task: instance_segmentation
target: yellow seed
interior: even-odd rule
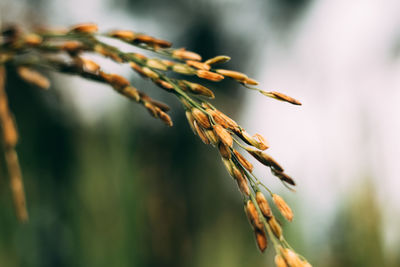
[[[205,61],[205,64],[211,65],[216,64],[221,64],[227,62],[231,59],[229,56],[225,56],[221,55],[223,56],[217,56],[213,58],[209,59]]]
[[[174,87],[169,83],[160,79],[154,79],[153,81],[162,88],[165,89],[167,89],[169,91],[174,89]]]
[[[33,33],[29,34],[25,36],[24,37],[24,41],[27,45],[34,46],[41,44],[43,40],[41,36],[40,36],[36,34]]]
[[[172,67],[172,71],[176,72],[177,73],[188,75],[192,75],[195,74],[195,70],[192,68],[186,65],[182,64],[174,64]]]
[[[297,255],[296,253],[289,249],[282,249],[284,257],[288,263],[290,267],[303,267],[303,265],[304,265],[300,259]]]
[[[220,81],[224,79],[224,76],[221,75],[216,73],[204,70],[197,70],[197,72],[196,73],[199,78],[203,78],[212,81]]]
[[[246,213],[249,219],[252,226],[256,229],[263,231],[264,227],[259,218],[259,216],[254,204],[251,200],[248,200],[245,207]]]
[[[218,138],[213,131],[214,130],[209,129],[205,129],[204,132],[204,133],[209,140],[211,145],[215,146],[217,145],[219,141]]]
[[[169,115],[162,111],[161,110],[158,114],[159,117],[167,126],[172,127],[173,125],[172,119],[171,119]]]
[[[148,44],[153,44],[155,39],[156,38],[146,35],[143,34],[135,36],[134,41]]]
[[[255,80],[250,78],[245,79],[247,80],[241,81],[245,84],[253,85],[257,85],[259,84],[258,81]]]
[[[84,24],[79,24],[71,27],[70,30],[72,32],[88,33],[90,34],[94,33],[98,31],[98,26],[96,24],[92,23],[82,23]]]
[[[82,64],[83,70],[87,72],[93,73],[97,73],[99,71],[100,67],[98,64],[91,60],[87,59],[80,57],[82,58],[79,58]]]
[[[210,142],[206,135],[205,135],[203,130],[198,124],[196,120],[194,122],[194,126],[197,134],[203,142],[205,144],[210,144]]]
[[[266,231],[255,230],[256,241],[259,249],[260,249],[261,252],[264,252],[267,247],[267,238],[265,232]]]
[[[29,83],[33,84],[43,89],[48,89],[50,86],[50,81],[44,76],[38,72],[34,70],[27,67],[18,67],[17,71],[19,76],[24,80]]]
[[[151,104],[152,103],[146,102],[144,104],[145,107],[153,117],[157,117],[157,111],[156,107]]]
[[[213,129],[215,133],[218,137],[222,143],[223,143],[229,147],[232,147],[233,143],[233,141],[232,136],[220,125],[218,124],[213,126]]]
[[[125,78],[117,74],[110,74],[108,82],[114,87],[117,89],[121,89],[125,87],[130,85],[129,81]]]
[[[179,49],[177,49],[172,52],[172,57],[175,58],[185,60],[194,60],[199,61],[201,60],[201,56],[196,53],[189,51],[188,51],[183,48]]]
[[[132,41],[135,37],[135,33],[133,31],[125,30],[116,30],[109,33],[109,36],[121,39],[128,41]]]
[[[232,130],[235,130],[239,128],[238,124],[233,120],[229,117],[220,111],[219,110],[215,110],[216,114],[224,120],[225,120],[225,121],[228,126],[229,127],[225,127],[223,128],[228,128]]]
[[[167,66],[163,64],[160,60],[156,59],[148,59],[146,62],[146,64],[148,67],[157,69],[165,71],[168,69]]]
[[[255,144],[254,146],[259,149],[261,150],[265,150],[269,148],[269,146],[267,142],[264,137],[259,134],[255,134],[253,137],[254,142]]]
[[[285,101],[295,105],[301,105],[301,102],[297,100],[282,93],[276,92],[270,92],[260,91],[261,93],[265,95],[276,99],[281,101]]]
[[[200,126],[206,129],[209,129],[211,126],[208,116],[200,110],[196,108],[192,108],[192,114],[194,118],[198,123]]]
[[[136,71],[139,74],[144,77],[147,77],[146,73],[143,70],[139,65],[134,62],[129,62],[130,65],[132,69]]]
[[[264,152],[262,151],[257,150],[250,147],[247,147],[246,150],[256,159],[261,163],[265,165],[275,169],[281,172],[283,172],[283,168],[270,156]]]
[[[229,147],[224,144],[221,142],[219,142],[218,146],[219,152],[222,157],[226,159],[230,159],[231,157],[231,153]]]
[[[279,254],[278,253],[275,257],[274,261],[276,265],[276,267],[288,267],[283,257]]]
[[[61,49],[68,52],[73,53],[73,52],[77,52],[83,49],[84,45],[80,42],[78,41],[68,41],[64,43],[60,46],[60,50]]]
[[[210,65],[197,61],[189,60],[187,60],[186,63],[187,65],[195,68],[201,70],[210,70]]]
[[[151,70],[151,69],[147,67],[143,67],[142,70],[145,75],[150,78],[154,79],[158,79],[159,77],[159,75],[155,72]]]
[[[272,217],[272,212],[268,203],[268,202],[262,192],[258,191],[256,194],[256,199],[258,204],[261,211],[265,217],[270,218]]]
[[[243,81],[249,78],[244,74],[236,71],[221,69],[217,69],[216,72],[226,77],[229,77],[239,81]]]
[[[276,194],[273,194],[272,197],[274,202],[276,206],[279,210],[282,215],[289,221],[291,222],[293,219],[293,213],[291,209],[288,205],[284,200],[283,198]]]
[[[211,98],[214,98],[214,94],[211,90],[206,87],[196,83],[193,83],[186,81],[183,82],[187,85],[192,93],[197,94]]]
[[[248,196],[250,195],[250,189],[248,185],[248,183],[245,177],[244,178],[244,174],[240,171],[239,172],[235,171],[235,167],[234,169],[234,173],[233,173],[239,188],[240,192],[245,195]],[[236,169],[237,171],[237,168]]]
[[[160,39],[154,39],[153,42],[154,45],[164,48],[167,48],[172,46],[172,43],[168,41]]]
[[[128,87],[123,88],[121,92],[124,95],[137,102],[141,101],[140,100],[140,96],[138,91],[135,87],[131,86],[126,86]]]
[[[271,229],[275,236],[279,239],[282,237],[282,230],[279,224],[276,220],[274,216],[273,215],[270,219],[269,217],[268,223],[271,228]]]
[[[233,151],[233,152],[235,155],[240,164],[246,169],[250,172],[252,172],[253,168],[253,165],[242,156],[244,155],[242,155],[236,150]]]

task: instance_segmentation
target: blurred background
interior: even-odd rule
[[[287,238],[296,250],[307,257],[314,266],[400,266],[400,199],[398,174],[400,170],[400,30],[400,2],[393,0],[269,0],[265,1],[213,0],[85,0],[1,0],[0,5],[0,23],[16,23],[27,26],[40,25],[67,26],[83,22],[97,22],[101,30],[130,29],[173,41],[176,47],[183,46],[208,58],[223,53],[233,58],[224,68],[242,71],[260,81],[262,89],[279,91],[299,99],[304,105],[299,107],[269,99],[228,82],[212,86],[217,97],[212,103],[235,119],[249,132],[263,134],[271,144],[270,152],[298,182],[297,193],[288,192],[265,168],[258,166],[255,173],[276,192],[284,196],[295,212],[294,223],[284,225]],[[16,221],[3,158],[0,165],[0,266],[235,266],[272,266],[272,249],[262,256],[258,251],[242,207],[240,194],[224,169],[215,150],[202,144],[191,132],[178,101],[132,73],[128,67],[117,66],[104,61],[105,67],[129,77],[134,85],[170,105],[175,126],[171,129],[151,118],[143,108],[116,94],[106,86],[59,74],[51,74],[53,86],[49,92],[43,92],[21,81],[12,70],[8,71],[7,91],[20,133],[18,151],[22,166],[31,222],[23,226]]]

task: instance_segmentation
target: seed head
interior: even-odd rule
[[[167,126],[172,127],[173,125],[172,119],[171,119],[169,115],[162,111],[161,110],[158,114],[159,117]]]
[[[158,79],[159,77],[159,75],[155,72],[151,70],[151,69],[147,67],[143,67],[142,70],[144,74],[148,77],[152,79]]]
[[[172,71],[176,72],[177,73],[188,75],[192,75],[195,74],[195,70],[192,68],[184,64],[177,64],[179,63],[172,65]]]
[[[291,222],[293,219],[293,213],[291,209],[288,205],[284,200],[283,198],[276,194],[273,194],[272,197],[274,202],[276,206],[279,210],[282,215],[289,221]]]
[[[215,133],[218,137],[222,143],[229,147],[232,147],[233,143],[233,141],[232,137],[229,133],[229,132],[224,129],[221,125],[217,124],[213,126],[213,129]]]
[[[140,101],[140,96],[138,91],[135,87],[131,86],[127,86],[122,89],[121,93],[129,98],[138,102]]]
[[[253,137],[254,142],[254,146],[259,149],[261,150],[265,150],[268,149],[269,146],[267,142],[263,136],[259,134],[255,134]]]
[[[197,70],[197,72],[196,73],[199,78],[203,78],[212,81],[220,81],[224,79],[224,76],[221,75],[216,73],[204,70]]]
[[[265,217],[270,218],[272,217],[272,212],[267,200],[266,199],[262,192],[258,191],[256,194],[256,199],[258,204],[261,211]]]
[[[117,74],[110,74],[109,80],[108,81],[111,85],[117,89],[121,89],[125,87],[130,85],[129,81],[125,78]]]

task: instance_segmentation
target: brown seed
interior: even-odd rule
[[[143,70],[139,65],[134,62],[129,62],[130,65],[132,69],[136,71],[139,74],[144,77],[147,77],[146,73]]]
[[[227,146],[221,142],[219,142],[218,146],[219,152],[222,157],[226,159],[230,159],[231,157],[231,152],[228,146]]]
[[[43,39],[41,36],[33,33],[24,36],[24,42],[28,45],[32,46],[36,46],[42,43]]]
[[[90,34],[94,33],[98,31],[98,26],[96,24],[92,23],[82,23],[84,24],[79,24],[71,27],[70,30],[72,32],[88,33]]]
[[[258,85],[259,84],[258,81],[255,80],[250,78],[248,78],[242,82],[245,84],[254,85]]]
[[[233,177],[233,165],[232,161],[224,158],[221,158],[225,167],[230,175]]]
[[[261,93],[265,95],[276,99],[281,101],[285,101],[295,105],[302,105],[300,104],[302,103],[297,100],[282,93],[276,92],[268,92],[260,91]]]
[[[172,127],[173,125],[172,119],[171,119],[169,115],[162,111],[161,110],[158,114],[159,117],[167,126]]]
[[[193,123],[197,134],[203,142],[205,144],[210,144],[210,142],[206,135],[205,135],[203,130],[198,124],[196,120],[195,119],[194,123]]]
[[[252,172],[253,168],[253,165],[243,157],[244,156],[240,154],[237,150],[233,150],[233,152],[235,155],[240,164],[246,169],[250,172]]]
[[[229,132],[224,129],[221,125],[218,124],[213,126],[213,129],[215,133],[218,137],[222,143],[223,143],[229,147],[232,147],[233,143],[233,141],[232,137]]]
[[[186,81],[183,82],[187,85],[192,93],[208,97],[210,98],[214,98],[214,94],[211,90],[206,87],[196,83],[193,83]]]
[[[217,56],[213,58],[209,59],[205,61],[205,64],[211,65],[216,64],[221,64],[227,62],[231,59],[229,56],[225,56],[221,55],[223,56]]]
[[[172,43],[168,41],[160,39],[154,39],[153,42],[155,45],[163,48],[168,48],[172,46]]]
[[[261,252],[264,252],[267,247],[267,238],[265,232],[266,231],[255,230],[256,241],[259,249],[260,249]]]
[[[259,218],[259,216],[254,204],[251,200],[248,200],[245,207],[246,213],[249,219],[252,226],[256,229],[263,231],[264,227]]]
[[[140,101],[140,96],[138,91],[135,87],[131,86],[126,86],[128,87],[123,88],[121,92],[121,93],[129,98],[138,102]]]
[[[18,74],[21,78],[27,82],[35,85],[43,89],[48,89],[50,86],[50,81],[44,76],[38,72],[34,70],[27,67],[18,67],[17,70]]]
[[[255,134],[253,137],[254,140],[256,141],[257,145],[256,147],[261,150],[266,150],[269,146],[267,142],[264,137],[259,134]]]
[[[109,36],[121,39],[127,41],[132,41],[135,37],[135,33],[133,31],[125,30],[116,30],[109,33]]]
[[[156,106],[161,109],[161,110],[165,112],[170,110],[170,107],[166,104],[162,102],[157,101],[153,99],[149,98],[149,100],[148,100],[152,105]]]
[[[198,123],[201,126],[206,129],[209,129],[211,126],[208,116],[200,110],[196,108],[192,108],[192,110],[191,111],[194,118]]]
[[[185,60],[194,60],[199,61],[201,60],[201,56],[196,53],[189,51],[188,51],[183,48],[179,49],[177,49],[172,52],[172,57],[175,58]]]
[[[288,175],[286,173],[278,171],[274,169],[271,169],[272,173],[281,180],[282,180],[282,181],[294,186],[296,185],[295,181]]]
[[[291,222],[293,219],[293,213],[291,209],[288,205],[284,200],[283,198],[276,194],[273,194],[272,197],[274,202],[276,206],[279,210],[282,215],[289,221]]]
[[[283,168],[270,156],[264,152],[262,151],[257,150],[250,147],[247,147],[246,150],[255,158],[261,163],[267,166],[274,168],[279,171],[283,172]]]
[[[98,64],[91,60],[80,57],[81,58],[79,58],[82,64],[83,69],[84,71],[92,73],[96,73],[100,70],[100,66]]]
[[[157,118],[157,108],[150,103],[149,102],[145,102],[144,105],[145,107],[148,111],[153,117]]]
[[[276,220],[274,216],[273,215],[270,219],[269,217],[268,223],[271,228],[271,229],[275,236],[279,239],[282,237],[282,230],[279,224]]]
[[[210,70],[210,65],[197,61],[189,60],[187,60],[186,63],[187,65],[195,68],[201,70]]]
[[[258,191],[256,194],[256,199],[258,204],[261,211],[265,217],[270,218],[272,217],[272,212],[267,200],[266,199],[262,192]]]
[[[139,42],[149,44],[154,44],[154,40],[156,39],[150,36],[146,35],[141,34],[143,35],[139,35],[135,36],[134,40],[135,42]]]
[[[229,77],[239,81],[243,81],[249,78],[244,74],[236,71],[221,69],[217,69],[216,72],[226,77]]]
[[[114,87],[117,89],[123,89],[125,87],[130,85],[129,81],[125,78],[117,74],[110,74],[110,77],[108,82]]]
[[[239,128],[238,124],[233,120],[229,117],[220,111],[216,109],[215,110],[216,114],[224,120],[225,120],[225,121],[228,126],[229,127],[225,127],[223,128],[228,128],[232,130],[235,130]]]
[[[168,60],[162,59],[161,62],[165,65],[169,67],[171,67],[176,64],[178,63]]]
[[[288,267],[283,257],[279,254],[278,253],[275,257],[274,261],[276,265],[276,267]]]
[[[220,81],[224,79],[224,76],[223,76],[219,74],[204,70],[197,70],[197,72],[196,73],[199,78],[203,78],[212,81]]]
[[[84,46],[83,43],[82,43],[78,41],[66,41],[60,46],[60,50],[61,49],[68,52],[73,53],[78,52],[83,49]]]
[[[174,89],[174,87],[169,83],[160,79],[154,79],[153,81],[159,86],[164,89],[167,89],[169,91]]]
[[[250,189],[248,185],[248,183],[243,173],[236,168],[237,169],[233,168],[234,172],[233,173],[239,188],[240,192],[245,195],[248,196],[250,195]],[[236,170],[238,171],[235,171]]]

